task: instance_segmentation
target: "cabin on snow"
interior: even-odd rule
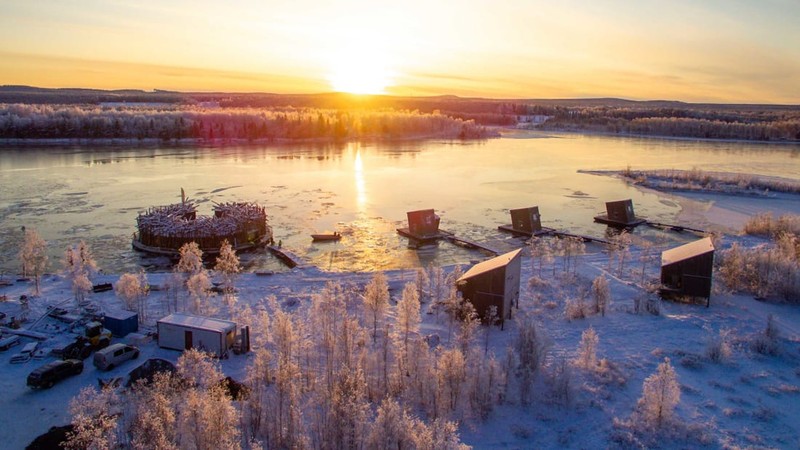
[[[511,309],[514,304],[518,304],[520,281],[521,260],[520,256],[521,248],[480,263],[473,266],[456,281],[458,290],[465,301],[469,301],[474,307],[478,315],[485,320],[488,316],[490,307],[494,305],[497,309],[497,316],[502,326],[505,320],[511,318]]]
[[[594,221],[615,227],[626,228],[635,227],[647,221],[645,219],[636,217],[631,198],[625,200],[606,202],[606,214],[601,214],[594,217]]]
[[[510,210],[512,224],[508,225],[503,225],[498,227],[499,230],[509,232],[516,235],[531,237],[550,232],[552,230],[541,227],[541,218],[538,206],[515,209]]]
[[[209,352],[218,357],[222,357],[234,344],[236,337],[236,322],[178,313],[173,313],[157,321],[158,345],[163,348],[178,350],[187,350],[193,348]]]
[[[706,298],[708,307],[710,301],[714,253],[715,249],[710,237],[702,239],[662,252],[661,261],[661,294],[667,296],[681,296]]]

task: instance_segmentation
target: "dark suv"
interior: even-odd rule
[[[27,385],[33,388],[50,388],[57,382],[67,377],[79,374],[83,371],[83,361],[74,359],[68,359],[66,360],[60,360],[51,362],[40,367],[31,372],[27,378]]]

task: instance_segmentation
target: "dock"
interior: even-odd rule
[[[290,251],[284,248],[273,245],[268,245],[267,249],[285,264],[290,268],[298,267],[302,268],[306,266],[302,259]]]
[[[496,256],[500,254],[500,251],[487,245],[488,244],[481,243],[464,238],[456,236],[455,234],[445,232],[448,234],[443,238],[452,243],[466,248],[482,250]]]
[[[496,255],[500,255],[500,251],[486,244],[473,241],[469,239],[460,237],[451,232],[443,230],[439,230],[435,233],[431,233],[423,235],[413,233],[407,228],[398,228],[397,233],[417,243],[422,245],[436,242],[440,240],[445,240],[459,246],[467,248],[481,250]]]
[[[613,245],[610,241],[603,239],[590,236],[576,234],[560,231],[553,230],[548,234],[561,238],[576,238],[581,240],[586,243],[597,243],[607,245]]]
[[[656,228],[667,229],[678,232],[688,231],[691,232],[706,235],[711,234],[707,231],[695,228],[679,225],[668,224],[657,222],[648,221],[645,223],[649,226]]]

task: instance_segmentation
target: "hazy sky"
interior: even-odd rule
[[[166,0],[0,0],[0,84],[22,84],[47,87],[72,87],[309,93],[337,90],[383,92],[402,95],[446,94],[514,98],[612,97],[723,102],[800,103],[800,0],[495,0],[491,1],[445,0],[354,1],[350,0],[234,0],[230,1]]]

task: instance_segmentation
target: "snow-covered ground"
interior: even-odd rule
[[[532,314],[551,342],[543,370],[536,377],[532,403],[523,406],[512,386],[504,403],[497,405],[486,421],[474,419],[460,423],[461,440],[477,448],[600,448],[626,446],[632,442],[624,426],[615,426],[615,419],[628,420],[642,392],[642,383],[667,356],[677,371],[682,394],[677,413],[686,426],[684,434],[656,442],[666,448],[721,447],[755,447],[798,448],[800,444],[800,306],[754,300],[751,296],[730,294],[716,288],[709,306],[660,302],[660,314],[634,313],[634,300],[646,294],[641,284],[641,247],[635,245],[621,274],[604,247],[590,245],[579,259],[575,275],[563,275],[561,257],[544,264],[543,270],[524,252],[520,305],[513,315]],[[87,358],[84,373],[61,382],[49,390],[31,391],[24,382],[28,373],[54,356],[13,365],[8,361],[22,346],[0,353],[0,443],[0,448],[21,449],[52,426],[68,424],[68,402],[82,386],[97,385],[97,379],[124,375],[149,356],[176,361],[180,352],[158,348],[153,341],[143,346],[139,362],[129,362],[107,373],[98,373]],[[244,273],[236,281],[238,303],[258,304],[270,294],[299,314],[325,284],[332,281],[363,286],[373,277],[371,273],[326,273],[313,267],[265,276]],[[598,357],[607,360],[606,372],[596,373],[574,368],[570,398],[555,397],[551,380],[560,359],[574,360],[583,331],[592,326],[599,336]],[[589,288],[593,279],[602,273],[607,275],[613,299],[607,316],[593,315],[584,319],[567,320],[564,313],[566,300]],[[760,200],[731,197],[707,207],[698,206],[687,213],[681,223],[702,225],[715,224],[730,230],[738,226],[727,214],[751,214],[764,204]],[[49,305],[75,306],[68,282],[60,275],[46,275],[41,296],[30,299],[30,320],[40,317]],[[751,350],[750,343],[764,328],[771,313],[781,333],[779,354],[767,357]],[[0,304],[0,310],[10,316],[19,316],[19,297],[31,292],[31,282],[16,281],[0,290],[7,300]],[[503,331],[492,329],[488,349],[502,359],[517,334],[517,323],[512,318]],[[443,346],[449,346],[447,325],[441,316],[426,313],[430,305],[422,304],[422,335],[439,334]],[[41,344],[46,349],[62,345],[73,336],[54,319],[44,319],[35,330],[53,336]],[[705,355],[709,341],[722,330],[727,330],[733,354],[723,362],[714,362]],[[220,362],[225,373],[241,381],[253,354],[232,356]],[[393,300],[399,298],[403,285],[417,277],[413,270],[386,271]],[[122,302],[111,292],[89,295],[90,301],[105,310],[121,308]],[[153,291],[148,298],[150,322],[164,315],[164,291]],[[736,241],[750,247],[762,241],[751,237],[727,236],[722,239],[723,247]],[[658,277],[657,257],[646,264],[645,280]],[[150,285],[165,285],[167,274],[147,274]],[[781,210],[797,213],[797,197],[787,199]],[[669,196],[674,200],[708,206],[708,200]],[[93,282],[116,282],[118,275],[99,275]],[[544,281],[533,286],[527,282],[534,275]],[[654,255],[665,248],[656,244]],[[388,315],[393,320],[393,305]]]

